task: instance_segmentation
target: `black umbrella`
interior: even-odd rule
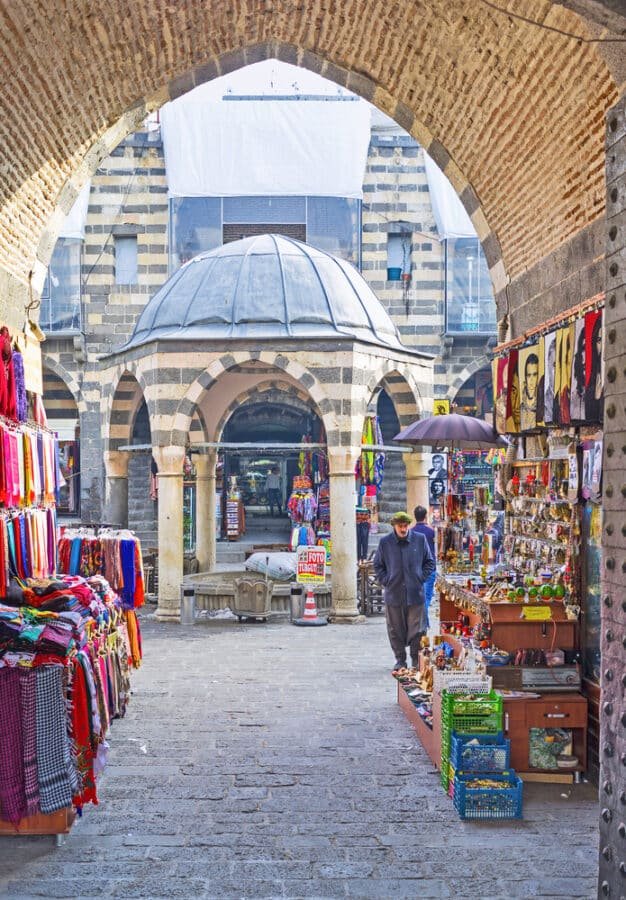
[[[508,440],[497,433],[491,424],[481,419],[452,413],[451,414],[435,416],[417,421],[408,426],[395,436],[393,440],[412,444],[425,445],[441,448],[445,447],[463,449],[487,449],[491,447],[508,447]]]

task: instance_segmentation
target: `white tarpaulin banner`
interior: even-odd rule
[[[59,238],[71,238],[83,240],[85,235],[85,226],[88,209],[91,184],[91,180],[88,181],[80,192],[72,208],[66,217],[65,222],[61,228],[59,234]]]
[[[370,135],[370,107],[362,100],[237,100],[212,102],[187,96],[164,106],[161,112],[162,133],[169,193],[171,197],[226,196],[332,196],[361,199]]]
[[[424,151],[425,166],[433,212],[440,240],[451,238],[476,238],[476,231],[471,220],[454,189],[444,174],[429,156]]]

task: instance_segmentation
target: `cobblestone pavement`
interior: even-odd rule
[[[299,629],[286,624],[201,623],[192,628],[160,624],[143,617],[145,664],[134,680],[134,697],[125,719],[113,725],[109,765],[100,785],[100,807],[88,809],[60,849],[51,838],[0,838],[0,896],[13,898],[52,897],[250,897],[466,898],[595,897],[597,806],[592,786],[526,785],[524,821],[470,824],[458,820],[412,730],[395,703],[383,620],[375,619],[358,626]]]

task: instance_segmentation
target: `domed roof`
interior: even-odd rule
[[[345,261],[301,242],[278,235],[261,235],[230,243],[196,257],[184,265],[170,278],[147,304],[125,349],[141,345],[151,340],[308,339],[352,337],[365,342],[403,350],[396,328],[376,296],[356,269]]]

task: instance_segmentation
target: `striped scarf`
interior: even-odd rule
[[[26,816],[35,815],[39,810],[39,789],[37,777],[37,747],[36,724],[36,671],[31,669],[20,669],[20,694],[22,725],[24,783],[26,806]]]

